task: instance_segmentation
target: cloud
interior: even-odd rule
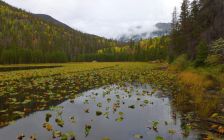
[[[171,14],[175,6],[179,7],[182,1],[183,0],[3,0],[12,5],[26,10],[33,13],[38,13],[47,14],[65,23],[74,28],[85,32],[102,36],[109,38],[114,38],[121,34],[128,32],[132,27],[140,26],[146,30],[151,30],[154,24],[158,22],[170,22],[171,18]]]

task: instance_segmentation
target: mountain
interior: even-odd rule
[[[72,28],[65,24],[59,21],[48,15],[44,14],[33,14],[34,16],[39,17],[39,18],[44,20],[48,22],[59,26],[63,26],[63,27],[72,29]]]
[[[85,53],[93,53],[100,49],[114,46],[116,43],[115,41],[106,39],[98,36],[84,33],[73,29],[61,22],[47,15],[29,13],[25,11],[11,6],[4,2],[0,0],[0,63],[24,63],[53,62],[57,62],[61,59],[66,60],[73,60],[79,55]]]
[[[138,41],[142,39],[145,39],[157,37],[167,35],[171,32],[171,23],[157,23],[156,25],[155,23],[153,30],[149,30],[145,29],[141,26],[139,26],[129,29],[130,32],[120,35],[117,39],[118,40],[122,42],[127,42],[131,40]]]

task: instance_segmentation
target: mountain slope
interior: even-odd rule
[[[69,60],[73,60],[78,54],[85,53],[91,53],[95,52],[99,49],[110,47],[116,43],[114,41],[105,39],[97,36],[83,33],[72,29],[66,25],[54,19],[49,16],[43,15],[35,15],[19,9],[13,7],[9,5],[2,1],[0,1],[0,63],[21,63],[44,62],[54,62],[54,59],[58,58],[59,54],[61,54]]]
[[[72,28],[65,24],[59,21],[48,15],[44,14],[33,14],[34,16],[39,17],[39,18],[44,20],[48,22],[56,25],[66,27],[64,28],[72,29]]]

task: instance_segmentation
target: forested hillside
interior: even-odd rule
[[[0,2],[0,63],[36,63],[51,62],[82,61],[91,61],[95,60],[102,61],[144,61],[161,59],[164,60],[168,58],[170,63],[172,62],[181,55],[184,55],[197,66],[203,65],[209,61],[219,61],[213,63],[220,63],[224,61],[224,47],[223,43],[224,33],[224,4],[223,0],[194,0],[191,2],[188,0],[183,0],[180,14],[178,14],[176,8],[173,13],[172,26],[172,30],[170,35],[166,37],[160,37],[153,39],[147,39],[136,42],[132,41],[124,44],[119,44],[113,40],[109,40],[93,35],[86,34],[75,30],[62,23],[61,23],[49,16],[28,13],[20,9],[15,8],[1,1]]]
[[[174,9],[172,24],[171,42],[169,51],[170,61],[174,60],[178,56],[182,54],[186,54],[188,59],[195,62],[195,66],[203,65],[208,56],[209,55],[213,55],[213,59],[215,57],[223,62],[224,53],[224,44],[220,44],[219,46],[218,54],[211,54],[215,41],[222,42],[224,35],[224,0],[193,0],[190,4],[189,0],[183,0],[180,16],[178,16],[176,8],[175,11]],[[223,51],[221,54],[220,51]]]
[[[131,41],[127,43],[123,44],[123,46],[121,47],[114,47],[101,49],[96,52],[98,53],[88,54],[83,54],[79,55],[76,59],[78,61],[91,61],[95,60],[100,61],[144,61],[163,60],[167,60],[169,41],[170,43],[170,38],[167,36],[162,36],[164,37],[160,37],[149,39],[147,39],[141,40],[137,42]]]
[[[116,42],[109,40],[93,35],[86,34],[58,24],[54,24],[53,22],[45,20],[41,17],[26,12],[20,9],[14,8],[2,1],[0,1],[0,63],[31,63],[54,62],[64,62],[69,60],[73,60],[78,54],[87,53],[93,53],[100,49],[115,46]]]

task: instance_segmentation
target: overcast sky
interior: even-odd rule
[[[74,28],[84,32],[106,37],[109,38],[114,38],[121,34],[129,32],[131,28],[138,27],[142,26],[142,30],[152,30],[154,24],[158,22],[170,22],[171,18],[171,14],[175,6],[180,7],[182,0],[3,0],[6,2],[16,7],[18,7],[30,12],[35,13],[47,14],[53,17]]]

